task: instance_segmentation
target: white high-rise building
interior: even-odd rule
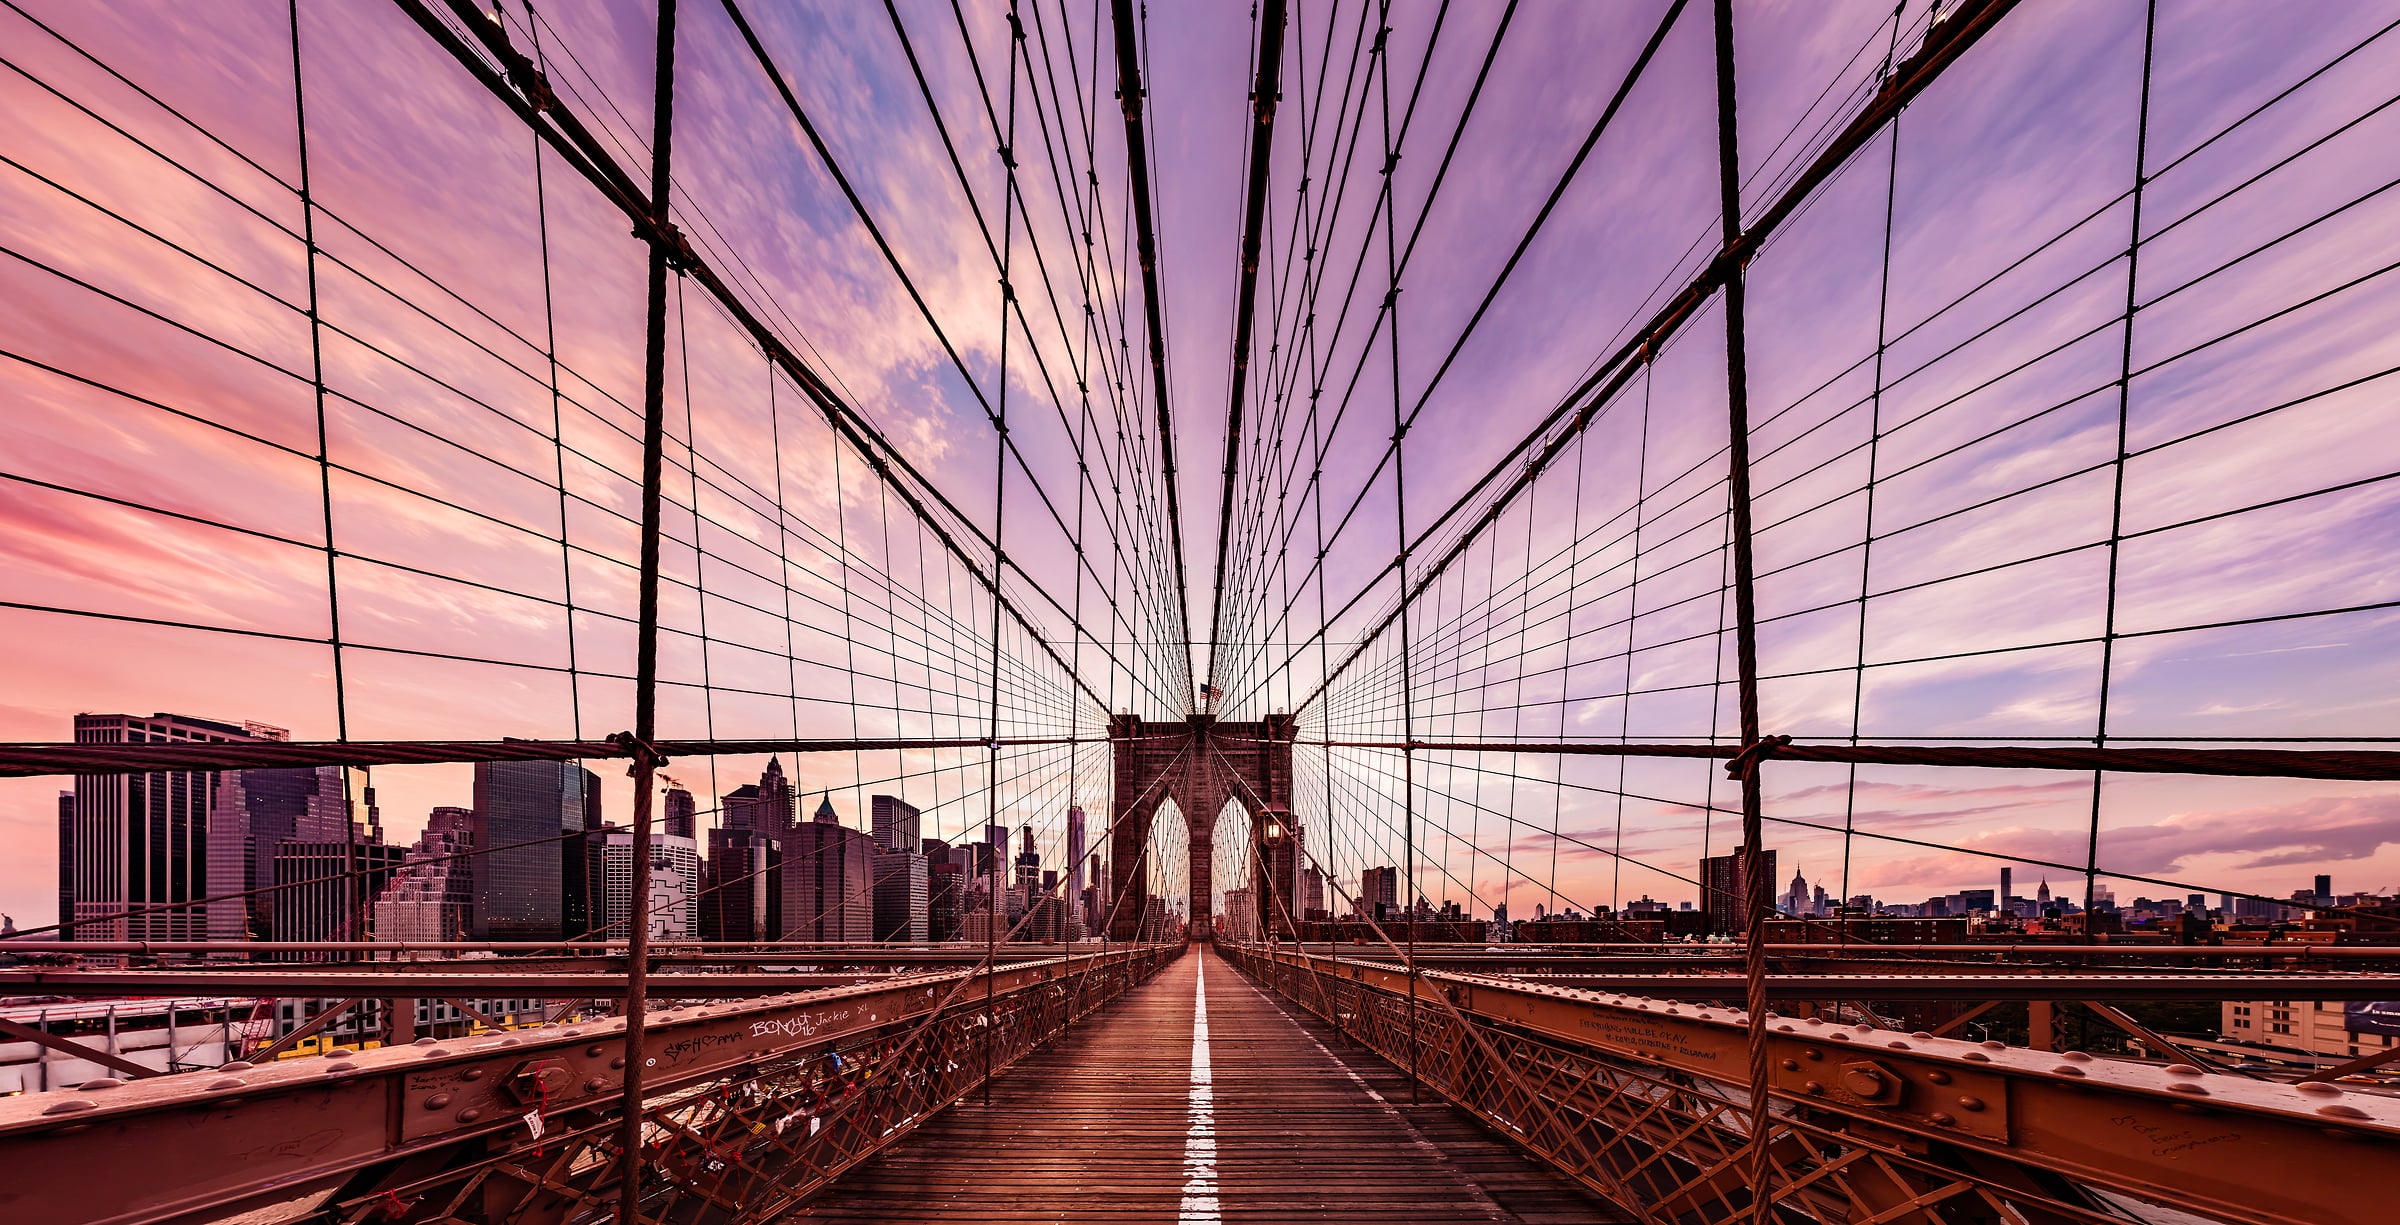
[[[654,939],[690,939],[698,932],[699,853],[695,838],[652,832],[649,913],[649,935]],[[631,830],[610,830],[604,843],[601,921],[603,938],[622,939],[629,933],[634,864]]]

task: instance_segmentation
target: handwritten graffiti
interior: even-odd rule
[[[687,1056],[718,1048],[740,1040],[740,1035],[729,1033],[716,1033],[695,1035],[678,1039],[665,1047],[660,1054],[671,1067]]]
[[[2227,1142],[2238,1141],[2241,1137],[2239,1132],[2200,1133],[2178,1125],[2165,1125],[2145,1122],[2132,1114],[2110,1118],[2111,1123],[2141,1137],[2151,1145],[2151,1155],[2157,1157],[2177,1156],[2200,1148]]]
[[[849,1020],[854,1014],[854,1009],[845,1008],[813,1014],[754,1021],[750,1028],[750,1037],[809,1038],[840,1022]]]

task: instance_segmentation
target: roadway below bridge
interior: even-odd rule
[[[1628,1219],[1433,1096],[1412,1107],[1407,1078],[1376,1055],[1349,1047],[1313,1017],[1286,1008],[1202,944],[1158,975],[994,1081],[989,1106],[973,1093],[895,1147],[849,1173],[797,1215],[830,1220],[1208,1222],[1233,1221],[1586,1222]]]

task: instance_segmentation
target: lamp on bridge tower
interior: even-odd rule
[[[1257,822],[1257,860],[1259,870],[1253,901],[1259,913],[1255,930],[1268,940],[1287,928],[1295,939],[1300,935],[1292,924],[1291,899],[1282,897],[1278,884],[1288,885],[1293,878],[1294,838],[1289,808],[1271,804],[1262,807]]]

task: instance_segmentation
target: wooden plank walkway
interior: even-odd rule
[[[1583,1222],[1627,1219],[1509,1146],[1445,1103],[1409,1107],[1406,1077],[1370,1053],[1344,1049],[1322,1026],[1264,993],[1203,945],[1078,1029],[995,1081],[990,1107],[974,1095],[839,1182],[798,1215],[848,1221],[1276,1222],[1318,1220],[1421,1222]]]

